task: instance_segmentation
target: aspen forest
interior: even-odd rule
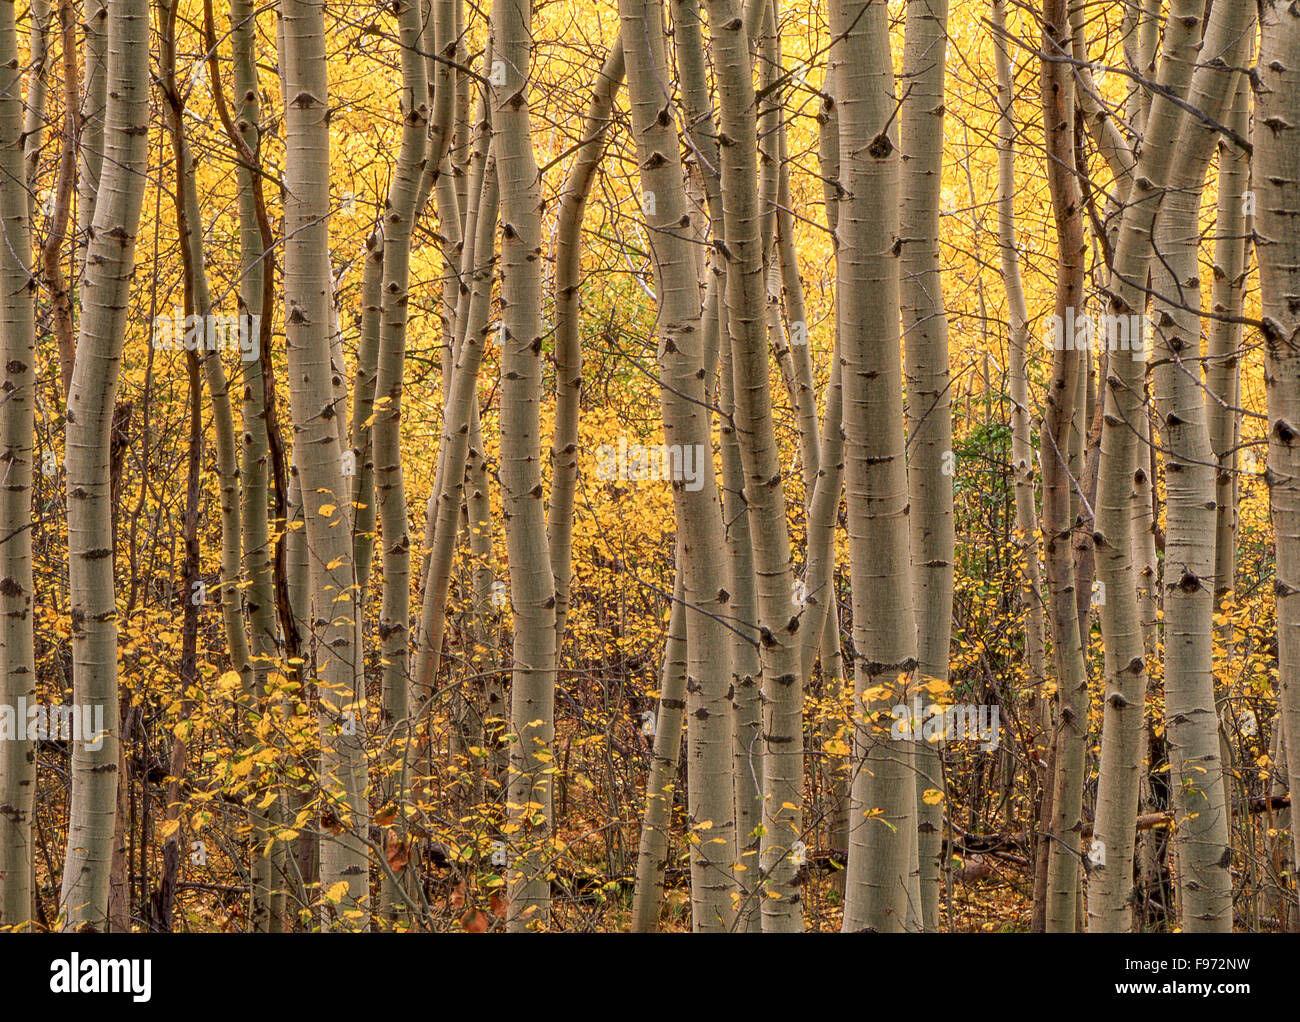
[[[908,932],[1277,933],[1298,931],[1300,736],[1300,3],[1273,0],[0,0],[0,931],[56,933]]]

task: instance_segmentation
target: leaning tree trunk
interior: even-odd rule
[[[659,700],[651,718],[654,727],[647,729],[653,734],[644,813],[640,834],[630,932],[655,932],[664,898],[664,880],[669,850],[672,810],[676,796],[687,689],[687,652],[685,582],[680,549],[661,675]]]
[[[120,0],[107,18],[107,77],[112,83],[105,113],[103,166],[83,279],[80,332],[67,411],[67,487],[75,705],[103,707],[107,733],[97,750],[78,742],[73,746],[70,821],[60,902],[64,928],[103,930],[107,920],[118,775],[118,730],[117,623],[112,554],[114,545],[110,485],[111,427],[127,321],[136,238],[144,191],[147,159],[149,16],[148,0]]]
[[[581,142],[560,192],[555,251],[554,298],[555,317],[556,413],[551,453],[552,481],[547,524],[553,575],[555,579],[557,651],[562,644],[568,617],[570,580],[572,572],[572,531],[578,470],[579,414],[582,389],[582,356],[580,339],[581,241],[583,217],[612,120],[612,109],[624,75],[624,59],[621,39],[615,39],[594,82],[582,131]]]

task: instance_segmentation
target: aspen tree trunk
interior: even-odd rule
[[[659,339],[658,355],[665,442],[705,458],[712,449],[708,414],[702,403],[705,394],[699,296],[691,215],[687,212],[678,139],[672,121],[661,4],[642,0],[620,0],[620,20],[644,214],[655,272]],[[682,479],[673,480],[675,516],[685,561],[688,647],[688,840],[691,849],[692,925],[696,931],[727,931],[732,921],[733,868],[737,843],[732,786],[732,730],[727,633],[723,621],[729,615],[722,522],[714,473],[705,469],[699,489],[688,489]]]
[[[1300,735],[1300,10],[1276,0],[1267,0],[1259,6],[1262,34],[1256,71],[1261,81],[1255,120],[1255,179],[1258,195],[1256,243],[1260,270],[1261,300],[1266,363],[1265,376],[1269,423],[1268,482],[1277,549],[1276,579],[1279,691],[1290,791],[1300,791],[1300,756],[1296,752],[1294,736]],[[1295,826],[1292,812],[1295,861],[1300,863],[1300,829]]]
[[[1038,757],[1046,759],[1046,734],[1050,726],[1050,710],[1044,689],[1046,678],[1044,643],[1044,599],[1040,567],[1030,400],[1027,371],[1030,339],[1014,217],[1015,183],[1015,126],[1012,118],[1013,84],[1008,46],[1004,35],[1006,20],[1004,0],[994,0],[992,6],[999,115],[998,122],[998,181],[997,204],[998,246],[1009,315],[1008,356],[1017,546],[1021,554],[1021,603],[1025,617],[1025,660],[1028,671],[1027,683],[1039,712],[1032,723]]]
[[[1133,520],[1132,554],[1138,589],[1138,612],[1146,663],[1148,667],[1146,700],[1151,704],[1156,687],[1149,665],[1155,662],[1159,628],[1157,613],[1159,592],[1158,563],[1155,542],[1155,522],[1153,498],[1154,460],[1155,454],[1150,442],[1151,435],[1149,405],[1144,403],[1140,411],[1137,442],[1138,463],[1133,472],[1132,508]],[[1139,883],[1133,920],[1135,933],[1141,931],[1148,916],[1147,905],[1153,893],[1160,887],[1163,865],[1159,837],[1153,828],[1141,832],[1135,853]],[[1138,813],[1157,810],[1152,779],[1154,764],[1152,722],[1145,715],[1140,727],[1138,762],[1139,777]]]
[[[463,210],[459,193],[456,199],[461,220],[440,216],[440,232],[455,232],[459,238],[459,265],[453,277],[457,293],[454,308],[448,309],[448,281],[444,281],[443,298],[444,331],[449,334],[444,343],[450,358],[444,365],[441,382],[444,411],[451,401],[456,361],[460,356],[474,294],[473,283],[483,266],[494,266],[496,210],[494,190],[490,225],[482,224],[480,217],[491,136],[488,95],[485,89],[480,91]],[[433,552],[439,547],[436,537],[439,526],[440,502],[446,483],[446,448],[440,444],[434,483],[426,503],[424,549],[419,590],[425,596],[420,627],[416,634],[417,659],[414,677],[422,680],[436,675],[436,663],[429,658],[439,656],[440,645],[424,636],[442,633],[444,608],[439,602],[427,600],[431,564],[443,565],[433,576],[440,579],[442,572],[450,573],[452,552],[449,546],[439,560]],[[478,260],[477,235],[482,228],[489,231],[483,258]],[[444,263],[452,254],[444,238]],[[492,65],[490,44],[486,56],[487,65]],[[449,507],[441,513],[449,516],[454,509]]]
[[[539,174],[533,152],[529,102],[532,51],[531,0],[496,0],[491,14],[495,58],[491,69],[493,144],[499,182],[502,226],[501,475],[514,626],[511,728],[516,737],[511,752],[509,803],[514,850],[508,928],[514,931],[549,928],[550,892],[548,869],[553,794],[553,712],[555,652],[555,592],[545,525],[540,450],[542,256]]]
[[[5,400],[0,407],[0,454],[4,482],[0,504],[0,640],[0,697],[11,712],[23,701],[35,702],[35,668],[31,523],[34,446],[35,368],[34,281],[31,265],[31,225],[26,192],[16,184],[23,179],[22,102],[14,3],[0,5],[0,171],[8,180],[0,192],[0,348],[4,369]],[[36,785],[36,742],[26,740],[26,720],[15,720],[16,734],[4,735],[0,751],[0,925],[24,930],[33,915],[33,861],[32,818]],[[116,717],[117,703],[111,702],[112,716]]]
[[[1039,522],[1035,494],[1035,453],[1033,448],[1030,397],[1028,381],[1029,327],[1015,228],[1015,127],[1013,119],[1013,77],[1007,38],[1005,0],[994,0],[991,10],[999,116],[997,127],[998,148],[997,223],[999,255],[1008,307],[1008,367],[1017,548],[1021,555],[1021,604],[1025,617],[1025,656],[1030,692],[1031,733],[1035,748],[1031,767],[1037,788],[1038,825],[1033,850],[1033,915],[1030,927],[1037,932],[1045,928],[1047,862],[1050,846],[1042,829],[1049,819],[1052,776],[1052,711],[1047,686],[1044,613],[1047,605],[1040,566]]]
[[[1233,925],[1228,814],[1213,680],[1213,641],[1216,462],[1210,444],[1200,372],[1200,290],[1198,256],[1200,201],[1209,162],[1235,89],[1236,66],[1249,58],[1248,26],[1254,22],[1250,5],[1214,5],[1187,96],[1195,112],[1184,111],[1178,133],[1179,145],[1154,236],[1159,258],[1152,261],[1152,286],[1155,293],[1154,384],[1165,449],[1167,535],[1165,547],[1165,710],[1171,777],[1176,780],[1174,807],[1182,892],[1182,924],[1185,932],[1228,932]]]
[[[43,281],[50,294],[52,330],[56,340],[59,361],[60,391],[65,400],[71,382],[75,344],[71,290],[63,267],[64,243],[72,213],[72,197],[77,184],[77,130],[80,101],[80,74],[76,49],[76,20],[73,0],[59,0],[58,9],[62,42],[61,69],[63,80],[63,115],[57,177],[53,191],[53,206],[40,259]]]
[[[437,209],[437,237],[443,257],[441,317],[443,329],[443,385],[445,394],[454,358],[454,325],[460,290],[461,253],[466,239],[462,205],[458,188],[461,168],[452,160],[452,148],[459,125],[457,110],[459,76],[451,62],[463,41],[457,26],[459,17],[463,19],[462,4],[455,0],[435,0],[435,5],[423,14],[426,72],[430,107],[439,124],[429,126],[421,192],[417,197],[416,216],[423,210],[426,189],[431,174]],[[421,5],[428,8],[430,0],[420,0]]]
[[[73,745],[71,810],[60,903],[64,929],[103,930],[107,922],[111,850],[115,825],[118,762],[117,622],[112,564],[113,537],[110,486],[110,432],[128,314],[136,237],[144,191],[147,144],[149,12],[147,0],[121,0],[107,17],[107,76],[114,83],[104,116],[106,149],[82,285],[80,334],[67,411],[67,487],[74,667],[74,704],[103,707],[108,732],[96,751],[79,742]]]
[[[279,649],[274,586],[273,550],[270,535],[270,478],[272,470],[268,417],[267,387],[274,382],[264,370],[270,354],[262,351],[262,335],[259,331],[257,357],[245,364],[242,412],[243,436],[239,474],[243,486],[240,513],[244,567],[248,581],[246,604],[249,617],[250,660],[254,675],[253,691],[260,723],[273,710],[267,703],[267,681]],[[240,158],[237,168],[240,233],[240,279],[238,296],[240,314],[259,326],[264,315],[267,275],[262,217],[266,215],[255,170]],[[255,9],[252,0],[231,0],[230,9],[235,126],[251,156],[260,160],[260,95],[258,90]],[[278,841],[273,850],[273,861],[255,855],[248,928],[253,932],[281,932],[284,928],[284,901],[288,878],[285,873],[287,851]],[[266,846],[261,828],[275,826],[284,808],[278,797],[262,814],[255,812],[253,822],[257,845]],[[215,52],[210,56],[209,73],[212,81],[220,86]]]
[[[804,477],[807,524],[807,551],[803,583],[805,602],[801,618],[800,659],[802,678],[811,679],[817,652],[822,652],[822,698],[838,706],[841,693],[842,660],[839,642],[839,618],[834,589],[834,535],[843,483],[842,397],[838,329],[831,354],[831,380],[826,400],[824,428],[819,429],[806,303],[795,244],[795,215],[791,189],[787,126],[783,110],[777,121],[777,195],[774,213],[776,228],[775,249],[789,330],[789,350],[792,373],[792,400],[798,413],[800,458]],[[834,192],[838,185],[838,127],[833,118],[834,103],[827,90],[833,74],[828,68],[823,109],[819,113],[819,144],[828,227],[834,232]],[[846,794],[843,771],[835,756],[822,749],[833,809],[830,815],[832,847],[847,848],[847,837],[843,832],[843,813]],[[831,715],[823,737],[838,743],[840,729],[838,715]],[[779,84],[783,67],[779,39],[774,30],[776,79]],[[775,0],[770,18],[779,21]]]
[[[1138,625],[1136,582],[1133,576],[1130,512],[1135,411],[1141,407],[1141,378],[1116,383],[1133,373],[1137,359],[1130,351],[1107,352],[1108,388],[1101,400],[1120,405],[1125,430],[1117,436],[1113,428],[1120,420],[1108,403],[1098,452],[1094,531],[1091,555],[1098,575],[1108,687],[1103,715],[1103,778],[1099,784],[1097,825],[1084,862],[1089,874],[1089,929],[1128,929],[1127,905],[1131,889],[1133,820],[1136,811],[1140,773],[1138,752],[1146,691],[1145,660]],[[1077,92],[1087,125],[1114,175],[1116,190],[1125,195],[1132,185],[1133,155],[1100,103],[1090,73],[1082,64],[1076,64]],[[1078,62],[1087,58],[1080,8],[1071,9],[1073,54]],[[1081,620],[1086,617],[1085,593],[1080,588],[1077,605]]]
[[[450,147],[455,127],[454,120],[458,82],[461,77],[453,63],[463,42],[463,12],[461,0],[417,0],[420,6],[423,43],[420,48],[425,60],[425,77],[429,103],[428,128],[425,155],[416,203],[417,216],[422,211],[431,192],[436,189],[448,166],[443,163]],[[449,225],[458,211],[459,201],[451,201],[451,196],[439,191],[439,221]]]
[[[1055,347],[1043,421],[1041,459],[1044,482],[1043,521],[1059,711],[1054,743],[1049,817],[1039,823],[1047,839],[1046,926],[1049,932],[1075,931],[1085,746],[1087,727],[1087,679],[1081,646],[1071,544],[1072,510],[1069,456],[1083,359],[1068,341]],[[1080,195],[1074,172],[1074,91],[1070,67],[1059,58],[1071,54],[1071,31],[1066,0],[1047,0],[1043,11],[1041,91],[1049,187],[1051,191],[1057,242],[1055,315],[1064,323],[1069,309],[1082,311],[1084,244]]]
[[[817,474],[820,438],[817,414],[817,398],[813,373],[806,303],[796,248],[794,208],[790,183],[790,165],[786,111],[784,101],[778,108],[777,133],[777,192],[774,212],[776,230],[775,255],[778,265],[771,274],[779,283],[784,300],[790,340],[789,348],[793,374],[793,401],[798,415],[800,455],[804,474],[805,505],[811,502]],[[779,37],[774,28],[775,64],[773,69],[778,87],[785,76]],[[772,0],[772,17],[778,18],[777,0]]]
[[[388,744],[387,759],[391,771],[383,798],[398,809],[394,829],[386,840],[405,841],[405,820],[400,808],[405,804],[412,697],[419,701],[421,693],[409,692],[408,665],[410,626],[410,535],[400,439],[407,325],[409,310],[409,266],[418,187],[427,137],[428,106],[424,59],[420,51],[423,38],[422,10],[417,0],[400,0],[393,6],[398,22],[402,72],[401,99],[402,137],[383,215],[384,250],[379,339],[372,438],[375,482],[382,536],[383,597],[379,621],[381,676],[381,734]],[[394,881],[386,873],[381,884],[380,914],[390,922],[406,922],[405,903],[394,888]],[[395,869],[396,883],[401,883],[406,869]]]
[[[426,522],[426,541],[430,551],[425,581],[419,645],[413,676],[421,691],[430,693],[437,676],[446,617],[445,605],[463,496],[463,482],[471,435],[472,408],[476,406],[478,375],[490,325],[492,285],[496,268],[494,239],[498,221],[499,195],[497,162],[494,155],[486,158],[478,200],[470,206],[473,214],[472,235],[463,250],[462,278],[467,281],[468,291],[462,295],[455,328],[455,351],[448,392],[444,399],[442,439],[439,445],[439,469],[435,482],[436,503],[431,536]]]
[[[734,412],[745,482],[743,493],[753,550],[761,652],[764,717],[762,873],[762,924],[764,932],[802,932],[802,903],[791,846],[803,837],[803,688],[797,631],[800,621],[792,612],[793,577],[781,465],[772,422],[765,306],[763,213],[758,202],[756,101],[748,45],[738,0],[707,0],[720,105],[720,130],[730,144],[721,147],[721,181],[725,217],[724,246],[727,322],[732,357]]]
[[[315,641],[311,623],[311,571],[300,475],[295,456],[290,462],[285,512],[284,563],[284,580],[289,613],[300,640],[299,656],[305,661],[299,668],[298,675],[303,681],[303,699],[310,705],[316,698]],[[314,828],[301,834],[294,843],[295,866],[301,883],[305,888],[319,880],[320,852],[320,832]],[[295,817],[302,810],[312,805],[311,793],[291,792],[286,809],[288,815]]]
[[[488,325],[491,283],[495,275],[495,234],[498,210],[498,195],[494,163],[488,163],[492,137],[487,90],[480,90],[462,222],[454,226],[460,237],[456,308],[450,314],[450,340],[446,342],[451,358],[442,375],[444,428],[469,431],[464,436],[472,449],[477,410],[476,379],[462,379],[457,374],[467,354],[473,359],[473,371],[476,375]],[[413,676],[420,685],[432,686],[437,678],[445,620],[445,586],[449,584],[460,508],[468,510],[448,473],[448,461],[458,461],[459,441],[440,443],[434,482],[425,507],[424,551],[419,588],[424,602],[415,641],[417,651]],[[451,710],[457,716],[466,704],[456,694]],[[465,744],[463,731],[454,730],[451,742]],[[466,335],[474,338],[471,349],[464,348]],[[485,59],[488,66],[492,65],[490,43]],[[430,578],[435,582],[431,599]],[[453,229],[449,222],[441,230]]]
[[[27,86],[21,133],[21,145],[24,155],[24,173],[22,179],[27,190],[28,220],[34,220],[41,152],[47,113],[48,80],[53,22],[50,5],[46,0],[29,0],[29,33]]]
[[[716,285],[705,308],[704,333],[716,332],[719,339],[719,427],[722,469],[722,502],[728,558],[728,607],[733,619],[730,640],[733,736],[733,788],[735,796],[738,862],[746,868],[738,871],[737,884],[741,890],[736,929],[743,933],[761,929],[762,915],[758,899],[761,895],[756,882],[760,872],[765,757],[761,692],[762,672],[758,607],[751,526],[744,498],[745,475],[735,421],[735,384],[734,357],[727,336],[727,308]]]
[[[1247,213],[1247,192],[1251,185],[1249,153],[1222,136],[1218,141],[1218,175],[1212,295],[1212,310],[1216,317],[1208,322],[1205,369],[1205,407],[1210,443],[1217,462],[1216,493],[1214,605],[1217,612],[1233,601],[1237,552],[1238,496],[1237,476],[1241,418],[1241,366],[1242,323],[1231,321],[1242,317],[1248,271],[1248,241],[1254,220]],[[1250,83],[1246,74],[1235,75],[1235,87],[1225,124],[1240,137],[1249,137]],[[1226,643],[1232,640],[1231,620],[1221,630]],[[1242,67],[1248,63],[1249,53],[1240,60]]]
[[[1206,326],[1205,386],[1204,393],[1206,424],[1210,446],[1217,464],[1215,475],[1215,520],[1213,605],[1216,638],[1230,651],[1234,639],[1233,606],[1237,552],[1238,497],[1237,470],[1241,415],[1240,361],[1248,247],[1248,231],[1253,230],[1253,215],[1248,215],[1249,154],[1246,149],[1222,136],[1218,140],[1215,236],[1211,308],[1214,316]],[[1228,723],[1231,715],[1228,685],[1217,685],[1216,698],[1225,804],[1228,809],[1228,829],[1231,841],[1234,770]],[[1224,117],[1227,128],[1243,140],[1249,136],[1250,104],[1249,79],[1245,74],[1235,74],[1232,98]],[[1253,47],[1244,41],[1238,48],[1237,66],[1247,67],[1253,59]]]
[[[79,117],[76,224],[77,266],[83,270],[90,241],[90,229],[94,219],[105,152],[105,134],[108,70],[107,66],[109,13],[107,0],[81,0],[81,22],[84,32],[84,65]],[[71,388],[71,372],[66,376],[66,387]],[[84,286],[85,274],[80,277]]]
[[[869,0],[839,0],[830,7],[840,128],[841,181],[846,193],[839,205],[837,288],[842,348],[846,469],[855,661],[855,745],[849,824],[849,853],[843,930],[901,931],[905,922],[908,875],[908,833],[915,820],[915,783],[905,744],[891,742],[891,707],[902,702],[916,666],[916,634],[912,606],[899,324],[898,211],[899,158],[889,131],[896,109],[886,6]]]
[[[556,395],[555,427],[551,449],[552,480],[547,525],[556,594],[556,650],[562,645],[568,614],[570,580],[572,571],[572,533],[578,469],[579,414],[582,389],[582,356],[580,340],[581,256],[581,235],[584,212],[612,121],[613,105],[624,74],[624,60],[621,40],[615,39],[593,85],[579,147],[561,189],[556,234],[554,283]]]
[[[352,490],[344,475],[331,356],[331,285],[328,243],[329,165],[328,91],[323,9],[319,4],[289,0],[281,4],[281,66],[286,99],[284,294],[286,335],[296,465],[300,482],[306,545],[310,562],[311,618],[320,709],[323,802],[320,873],[323,892],[322,925],[355,931],[369,927],[369,872],[366,845],[370,811],[366,800],[367,774],[362,738],[366,715],[357,644],[357,606],[350,526],[344,510]]]
[[[471,431],[471,444],[466,473],[468,489],[466,502],[473,570],[474,613],[472,619],[472,636],[476,652],[475,662],[481,680],[476,683],[481,692],[481,714],[485,755],[483,789],[496,801],[507,768],[504,737],[508,731],[508,714],[499,651],[499,613],[492,606],[492,588],[497,579],[494,567],[494,543],[491,498],[477,405],[475,401]]]
[[[743,495],[744,471],[733,425],[734,388],[725,296],[726,264],[716,253],[716,240],[725,237],[726,210],[723,203],[719,133],[710,93],[699,4],[696,0],[673,0],[673,34],[685,135],[704,194],[704,213],[692,236],[707,242],[706,233],[714,239],[715,258],[705,267],[702,246],[695,245],[697,274],[708,272],[701,321],[705,399],[720,401],[719,442],[722,464],[721,502],[726,553],[727,633],[731,682],[730,715],[733,765],[731,773],[737,854],[737,916],[732,929],[744,932],[762,928],[756,889],[761,877],[760,852],[765,750],[761,735],[763,716],[756,584],[749,518]],[[688,644],[698,643],[698,630],[688,630]],[[687,659],[698,663],[699,649],[690,648]],[[717,367],[717,393],[712,391]]]
[[[832,847],[838,850],[848,850],[848,788],[851,750],[845,740],[849,733],[844,726],[848,722],[839,711],[843,704],[843,657],[841,652],[838,594],[835,580],[835,537],[844,480],[843,392],[840,318],[837,310],[831,359],[831,379],[825,405],[814,491],[808,508],[807,561],[804,580],[805,594],[813,610],[812,619],[803,623],[801,666],[804,677],[810,677],[818,650],[821,651],[823,698],[835,705],[836,712],[828,723],[826,733],[838,749],[842,746],[850,753],[847,757],[824,747],[826,782],[833,802],[829,820]],[[827,68],[819,114],[819,149],[825,223],[837,253],[838,207],[841,194],[838,115],[832,89],[837,75],[833,61]],[[816,619],[819,613],[824,621],[819,631]],[[842,876],[836,879],[842,891]]]
[[[654,717],[654,729],[644,812],[640,834],[630,932],[649,933],[657,929],[664,896],[664,878],[669,851],[672,810],[675,801],[687,691],[687,652],[685,582],[679,549],[678,569],[676,573],[660,683],[660,694]]]
[[[943,159],[944,97],[948,0],[908,0],[906,14],[900,137],[902,168],[899,196],[901,252],[899,266],[907,396],[908,475],[918,666],[915,690],[925,705],[946,686],[952,626],[954,535],[951,396],[947,321],[939,259],[939,214]],[[921,919],[925,931],[938,930],[939,871],[943,804],[923,798],[927,789],[943,790],[938,744],[915,742],[918,862],[920,871]]]
[[[458,190],[458,169],[448,155],[459,123],[456,118],[462,76],[451,63],[463,47],[463,7],[457,0],[419,0],[426,87],[428,94],[428,127],[413,215],[420,218],[432,193],[437,195],[437,240],[443,256],[443,281],[440,308],[443,338],[440,348],[442,394],[445,401],[451,389],[457,346],[457,312],[467,292],[465,250],[472,243],[474,230],[471,220],[470,195],[463,205]],[[412,676],[412,688],[422,699],[429,694],[436,677],[436,664],[429,661],[427,653],[417,652],[418,672]],[[433,521],[442,485],[443,452],[440,447],[434,485],[426,507],[425,551],[433,546]],[[421,571],[420,592],[426,592],[429,559],[426,555]],[[417,630],[415,642],[419,652],[421,632]],[[486,142],[482,143],[482,160],[486,160]],[[442,623],[439,619],[437,631],[440,639]],[[486,60],[490,63],[491,39]],[[481,188],[472,195],[475,202]],[[433,665],[432,676],[425,670]]]
[[[347,466],[353,470],[352,497],[354,506],[352,543],[359,598],[363,606],[368,597],[377,517],[375,503],[375,468],[373,448],[374,412],[378,364],[384,258],[382,217],[365,241],[365,254],[362,273],[360,330],[354,378],[352,416],[352,462]]]

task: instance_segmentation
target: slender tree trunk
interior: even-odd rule
[[[581,240],[583,217],[612,120],[613,105],[625,73],[622,41],[615,38],[593,85],[579,147],[560,192],[554,279],[556,395],[555,427],[551,449],[552,481],[547,523],[553,574],[555,578],[557,651],[561,648],[568,617],[569,592],[572,569],[572,530],[578,470],[578,432],[582,385],[582,356],[580,340]]]
[[[1004,0],[994,0],[992,10],[999,109],[998,130],[998,244],[1009,315],[1008,354],[1017,544],[1021,554],[1021,604],[1025,617],[1025,659],[1034,711],[1032,727],[1038,757],[1045,760],[1047,731],[1050,727],[1050,708],[1044,689],[1046,678],[1044,639],[1044,599],[1040,566],[1034,456],[1032,444],[1031,408],[1028,381],[1029,325],[1014,221],[1015,187],[1015,127],[1012,117],[1013,85],[1007,41],[1002,34],[1006,19]]]
[[[115,823],[118,759],[117,623],[112,551],[113,545],[110,481],[110,434],[129,304],[136,237],[144,191],[147,146],[149,13],[148,0],[121,0],[107,17],[107,78],[114,82],[104,118],[106,150],[82,286],[80,335],[67,412],[67,487],[74,667],[74,704],[103,708],[108,732],[96,750],[78,742],[73,748],[71,814],[60,901],[64,928],[102,930],[107,921],[111,851]]]
[[[641,828],[630,931],[641,933],[654,932],[657,928],[664,895],[664,879],[669,850],[672,811],[675,799],[687,695],[687,654],[685,576],[680,565],[676,574],[662,669],[659,700],[653,716],[653,738],[644,814]]]
[[[509,798],[513,851],[508,926],[512,931],[549,928],[550,887],[546,872],[552,831],[553,715],[555,652],[555,590],[545,524],[540,451],[542,250],[540,178],[533,151],[529,101],[533,41],[530,0],[496,0],[491,14],[495,56],[491,67],[493,143],[500,189],[502,232],[501,477],[514,627],[511,726],[516,737],[512,747]]]
[[[71,384],[75,346],[72,303],[69,285],[63,267],[63,248],[72,211],[72,196],[77,183],[77,142],[79,131],[80,79],[76,48],[76,26],[73,0],[59,0],[59,15],[62,39],[63,117],[58,168],[53,197],[53,206],[41,255],[42,278],[49,293],[52,313],[52,328],[57,344],[61,385],[60,395],[65,401]]]
[[[275,616],[274,567],[269,525],[271,458],[260,329],[267,273],[259,209],[258,182],[254,181],[255,170],[241,160],[237,169],[240,227],[239,313],[259,329],[259,356],[245,364],[242,412],[243,430],[240,470],[243,493],[240,513],[244,567],[248,580],[246,604],[249,617],[250,656],[254,674],[255,712],[259,720],[273,709],[267,702],[267,683],[278,653],[279,636]],[[255,11],[251,0],[232,0],[230,7],[235,123],[251,156],[260,157],[260,95],[258,90]],[[278,841],[274,849],[278,867],[255,853],[248,928],[255,932],[280,932],[284,927],[284,851]],[[254,810],[252,819],[255,848],[266,844],[265,831],[279,821],[282,809],[279,797],[265,810]],[[213,81],[218,81],[215,67],[208,67]]]
[[[1265,376],[1269,425],[1268,482],[1277,549],[1276,584],[1279,684],[1290,791],[1300,791],[1300,759],[1293,739],[1300,734],[1300,300],[1300,70],[1300,10],[1276,0],[1267,0],[1259,6],[1262,35],[1256,71],[1261,81],[1255,123],[1255,180],[1258,191],[1257,238],[1266,365]],[[1300,862],[1300,828],[1295,827],[1292,813],[1295,862]]]
[[[23,179],[22,104],[14,3],[0,5],[0,171],[8,180],[0,192],[0,350],[3,356],[5,401],[0,406],[0,453],[4,483],[0,500],[0,666],[0,693],[5,709],[16,717],[16,706],[35,703],[35,667],[31,523],[36,385],[34,306],[34,281],[31,264],[31,223],[25,191],[16,184]],[[24,930],[33,916],[33,854],[32,818],[36,789],[36,742],[26,739],[26,719],[14,719],[17,732],[0,737],[0,925]],[[116,700],[108,711],[117,716]]]
[[[1248,263],[1248,240],[1253,229],[1253,216],[1248,215],[1246,194],[1250,187],[1250,155],[1225,137],[1218,140],[1218,179],[1215,229],[1212,310],[1216,317],[1208,323],[1205,369],[1205,396],[1207,427],[1218,467],[1216,474],[1215,572],[1214,603],[1217,612],[1233,601],[1237,553],[1238,499],[1238,448],[1241,432],[1241,350],[1243,327],[1239,320],[1243,313]],[[1242,138],[1249,136],[1250,84],[1247,75],[1239,74],[1225,124]],[[1230,619],[1220,630],[1226,643],[1232,640],[1232,625]]]
[[[373,448],[374,410],[378,366],[381,313],[381,295],[384,273],[384,246],[382,217],[366,240],[362,276],[360,330],[354,376],[352,416],[352,459],[346,467],[352,469],[353,529],[353,552],[360,601],[364,605],[368,597],[376,532],[375,467]]]
[[[1047,839],[1046,926],[1049,932],[1075,931],[1085,747],[1088,718],[1086,672],[1081,645],[1071,545],[1072,510],[1069,459],[1082,362],[1080,354],[1068,341],[1055,347],[1043,421],[1041,459],[1044,481],[1043,520],[1059,710],[1054,746],[1050,816],[1039,824]],[[1080,193],[1074,174],[1074,93],[1071,69],[1060,58],[1071,53],[1071,31],[1066,0],[1046,0],[1043,16],[1041,90],[1049,188],[1051,192],[1057,242],[1055,315],[1064,324],[1070,309],[1082,314],[1084,244]]]
[[[291,407],[295,434],[294,457],[299,476],[310,570],[311,616],[320,711],[323,802],[320,870],[323,926],[353,930],[368,928],[369,892],[367,774],[362,738],[366,718],[357,635],[358,599],[353,568],[351,532],[345,510],[352,490],[343,473],[343,453],[335,418],[347,411],[337,406],[331,352],[331,282],[328,244],[329,166],[328,90],[323,9],[319,4],[290,0],[281,4],[281,69],[286,98],[284,297]]]
[[[108,28],[110,21],[107,0],[81,0],[81,22],[84,32],[84,69],[81,77],[83,90],[80,100],[77,181],[76,234],[78,270],[83,270],[90,241],[90,229],[94,220],[105,153],[106,138],[105,134],[108,69]],[[71,376],[69,372],[66,386],[71,389]],[[80,279],[85,287],[84,271]]]
[[[405,839],[405,819],[400,807],[405,803],[412,696],[408,675],[410,624],[410,535],[400,439],[409,299],[409,269],[417,194],[427,138],[428,98],[422,47],[424,29],[421,6],[416,0],[401,0],[393,6],[398,24],[402,72],[400,107],[402,118],[401,141],[383,215],[384,250],[379,339],[372,435],[375,481],[382,535],[383,592],[379,626],[381,664],[381,733],[387,745],[388,771],[383,799],[398,810],[386,840],[398,848]],[[382,878],[379,912],[388,923],[406,923],[405,903],[395,890],[394,881],[387,874]],[[402,883],[405,866],[394,869],[396,883]]]
[[[49,0],[29,0],[29,33],[27,87],[21,133],[21,145],[24,155],[24,180],[26,188],[29,220],[34,220],[37,200],[41,153],[47,114],[48,86],[53,22]]]
[[[730,343],[721,342],[727,335],[727,311],[719,286],[724,277],[713,278],[714,287],[705,307],[704,333],[716,332],[719,338],[719,424],[722,471],[722,503],[728,559],[728,607],[733,620],[730,637],[733,739],[733,788],[735,796],[738,860],[746,869],[738,871],[737,883],[741,890],[741,901],[737,908],[737,929],[741,932],[761,931],[762,915],[758,899],[762,896],[757,880],[760,868],[765,756],[763,737],[762,672],[758,610],[751,527],[744,496],[745,475],[735,421],[735,384],[734,359]]]
[[[939,211],[943,161],[944,97],[948,0],[908,0],[906,14],[900,140],[902,155],[900,201],[900,289],[906,357],[908,472],[918,667],[915,691],[924,704],[946,689],[952,621],[954,544],[951,395],[947,321],[939,259]],[[922,924],[927,931],[938,930],[939,872],[943,804],[924,797],[927,790],[943,790],[938,744],[917,741],[913,749],[917,759],[916,800]]]

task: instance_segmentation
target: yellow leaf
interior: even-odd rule
[[[339,881],[330,887],[325,893],[326,900],[336,904],[340,902],[343,897],[347,895],[349,888],[347,881]]]

